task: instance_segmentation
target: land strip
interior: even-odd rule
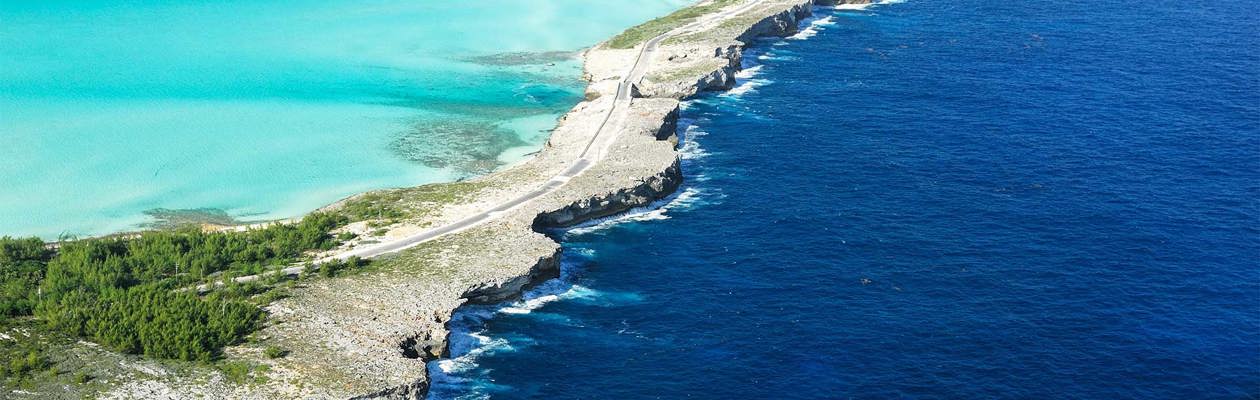
[[[427,362],[447,356],[447,323],[455,309],[467,303],[493,303],[516,297],[528,286],[558,275],[559,244],[539,231],[606,216],[649,204],[673,192],[683,181],[674,132],[680,100],[704,91],[730,89],[740,67],[743,47],[760,35],[791,35],[816,2],[808,0],[718,1],[701,2],[698,7],[718,6],[696,16],[669,22],[667,32],[626,48],[600,46],[584,53],[589,98],[563,117],[543,151],[529,161],[446,190],[434,185],[433,195],[417,201],[412,188],[385,193],[407,206],[399,206],[397,221],[362,220],[345,229],[359,236],[345,247],[321,255],[321,259],[357,256],[373,256],[372,272],[347,277],[310,281],[295,289],[290,297],[268,305],[268,324],[248,342],[225,349],[228,360],[257,366],[257,378],[246,382],[229,379],[219,372],[136,359],[117,361],[127,373],[115,376],[107,398],[422,398],[428,389]],[[327,213],[350,209],[376,194],[366,194],[327,207]],[[265,355],[270,347],[286,349],[286,356],[274,358]]]

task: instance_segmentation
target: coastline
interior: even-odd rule
[[[542,233],[545,229],[569,226],[649,205],[672,194],[683,182],[675,132],[681,100],[701,92],[731,89],[741,66],[742,49],[757,37],[793,35],[815,5],[864,4],[870,0],[765,0],[752,3],[727,3],[717,11],[697,17],[700,27],[664,37],[641,72],[634,62],[645,50],[643,44],[627,49],[609,49],[607,41],[582,53],[587,97],[563,116],[539,153],[502,170],[467,181],[359,194],[320,209],[325,212],[382,192],[397,193],[404,202],[420,187],[458,187],[452,201],[435,202],[419,199],[417,216],[389,225],[385,234],[350,244],[370,249],[486,213],[492,218],[375,256],[380,267],[373,273],[312,282],[266,308],[269,323],[256,334],[262,341],[225,348],[227,358],[268,366],[267,381],[244,384],[228,382],[216,372],[177,372],[156,361],[133,360],[120,362],[136,373],[116,377],[120,383],[105,398],[201,397],[260,398],[425,398],[429,383],[426,363],[449,356],[448,324],[454,311],[462,305],[497,303],[519,297],[524,290],[558,276],[560,245]],[[520,198],[547,186],[559,176],[567,176],[557,186],[524,202],[499,210],[505,199]],[[293,351],[290,356],[273,360],[263,356],[264,346],[281,343]],[[591,150],[596,161],[574,174],[564,175],[573,159],[581,159]],[[356,253],[350,247],[323,254],[332,258]],[[602,137],[600,127],[611,120],[618,129]],[[365,233],[371,227],[361,221],[346,229]],[[717,12],[735,10],[741,11],[725,17]],[[619,106],[623,89],[627,98],[624,106]],[[624,89],[618,83],[634,81]]]

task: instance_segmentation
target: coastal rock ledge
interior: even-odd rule
[[[703,27],[661,41],[641,81],[633,85],[634,100],[613,119],[618,129],[595,136],[616,98],[617,84],[625,75],[642,49],[615,49],[603,44],[583,53],[588,96],[561,119],[544,149],[530,160],[464,184],[478,188],[466,201],[455,201],[426,212],[424,218],[388,227],[386,240],[454,222],[541,187],[591,148],[599,161],[552,193],[500,213],[492,221],[375,259],[371,272],[339,278],[313,280],[267,307],[269,324],[256,334],[262,341],[226,348],[227,359],[266,367],[266,379],[246,383],[230,382],[217,372],[187,373],[144,361],[123,362],[136,373],[121,377],[107,398],[287,398],[424,399],[429,389],[427,363],[448,356],[448,324],[458,306],[475,303],[495,303],[514,299],[530,287],[559,275],[560,245],[543,233],[547,229],[568,226],[642,207],[673,194],[683,182],[676,130],[680,101],[704,91],[729,89],[735,85],[744,47],[759,36],[786,36],[797,32],[802,19],[811,15],[814,6],[869,2],[825,0],[763,0],[737,14],[702,17]],[[289,356],[273,359],[263,356],[265,346],[277,346],[290,350]],[[748,3],[736,3],[722,11],[741,9]]]

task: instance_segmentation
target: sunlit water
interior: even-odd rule
[[[155,209],[219,209],[244,220],[292,217],[360,191],[466,178],[518,160],[540,147],[556,118],[582,98],[581,66],[574,53],[633,25],[686,4],[686,0],[607,2],[588,0],[424,1],[349,1],[327,0],[271,1],[0,1],[0,234],[45,236],[99,234],[140,227],[153,220],[144,212]]]
[[[564,232],[563,276],[512,304],[463,309],[454,321],[454,359],[431,362],[437,399],[1252,399],[1260,397],[1260,66],[1260,3],[1244,0],[1201,2],[1126,0],[1087,3],[1046,1],[914,0],[840,11],[823,10],[801,35],[757,43],[735,91],[701,97],[683,111],[685,186],[663,208]]]

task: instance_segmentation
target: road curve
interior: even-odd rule
[[[598,153],[592,155],[592,148],[608,130],[616,131],[621,126],[608,126],[616,114],[627,109],[633,100],[632,88],[645,74],[651,59],[662,41],[676,34],[693,31],[704,24],[744,12],[758,4],[761,0],[751,0],[741,7],[716,14],[674,29],[650,39],[644,43],[629,72],[618,84],[613,103],[597,130],[580,155],[569,167],[534,190],[482,212],[448,224],[388,242],[344,252],[318,260],[314,264],[336,260],[344,260],[352,257],[369,258],[400,251],[446,235],[459,232],[498,218],[501,214],[523,204],[553,192],[564,186],[569,180],[583,173],[598,161]],[[280,270],[281,274],[293,275],[303,271],[306,266],[294,266]],[[235,282],[248,282],[258,279],[261,274],[234,278]],[[206,290],[204,284],[197,290]]]

